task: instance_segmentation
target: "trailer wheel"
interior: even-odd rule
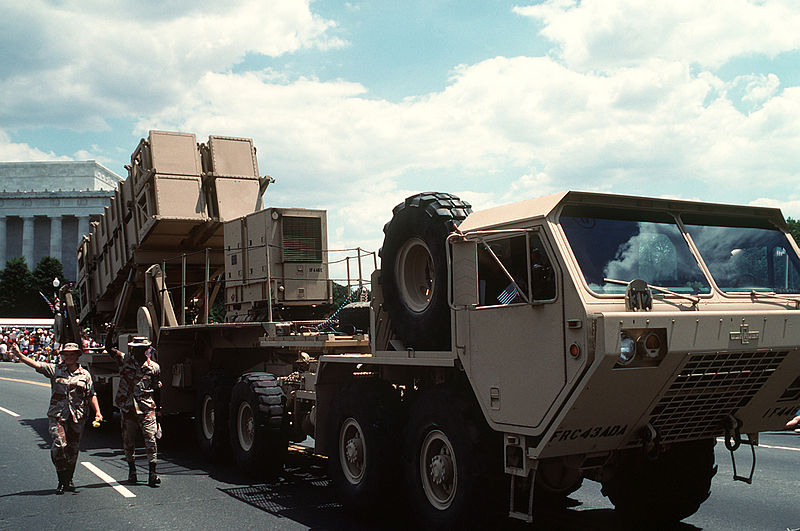
[[[602,483],[602,493],[609,498],[623,518],[633,523],[674,523],[694,514],[709,496],[711,481],[717,470],[714,453],[715,439],[709,439],[675,444],[655,461],[648,460],[639,449],[629,450],[620,454],[616,466]]]
[[[222,457],[230,448],[228,433],[229,404],[232,384],[231,379],[218,372],[210,372],[199,382],[195,412],[195,424],[197,440],[202,453],[209,459],[216,459]]]
[[[372,513],[386,505],[393,497],[399,472],[401,446],[398,441],[402,422],[401,406],[399,396],[395,390],[388,382],[380,380],[357,380],[346,385],[338,392],[333,405],[331,433],[335,437],[336,445],[329,461],[334,485],[338,498],[348,510],[363,513]]]
[[[397,335],[408,347],[420,350],[449,349],[450,339],[450,317],[447,299],[447,268],[445,242],[447,237],[472,210],[469,204],[450,194],[428,192],[409,197],[394,208],[392,218],[384,227],[384,243],[380,251],[381,259],[384,305]]]
[[[487,525],[501,514],[504,489],[503,482],[502,446],[500,437],[489,428],[474,398],[449,386],[440,386],[423,393],[412,407],[406,444],[405,463],[412,513],[422,528],[449,529],[472,528],[479,524]]]
[[[234,385],[231,394],[229,413],[229,426],[231,443],[237,464],[241,470],[256,476],[274,476],[282,469],[286,456],[288,444],[287,418],[285,409],[286,398],[275,377],[267,373],[248,373],[241,376]]]

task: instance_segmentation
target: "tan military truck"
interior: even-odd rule
[[[536,501],[555,502],[577,489],[585,477],[599,482],[619,513],[632,520],[676,521],[693,514],[708,496],[715,468],[714,445],[719,436],[732,451],[742,443],[755,446],[758,432],[781,429],[800,403],[800,260],[780,210],[578,192],[567,192],[473,213],[466,204],[447,194],[420,194],[404,201],[386,226],[381,265],[373,286],[371,355],[320,357],[316,381],[316,444],[334,463],[334,478],[342,498],[352,506],[368,508],[396,489],[401,469],[414,517],[425,527],[467,527],[495,509],[531,521]]]
[[[417,524],[428,528],[470,527],[486,517],[505,514],[532,521],[537,503],[560,503],[586,479],[597,480],[620,513],[633,520],[677,521],[695,512],[710,493],[716,437],[724,437],[727,447],[756,446],[758,432],[779,429],[800,404],[800,258],[779,210],[579,192],[568,192],[472,213],[470,205],[447,193],[418,193],[397,206],[385,227],[380,269],[372,275],[368,335],[362,325],[346,332],[314,314],[329,297],[325,212],[296,209],[265,209],[238,195],[249,210],[222,220],[212,215],[188,223],[165,216],[152,221],[127,264],[101,291],[85,288],[83,321],[96,327],[115,319],[119,331],[149,335],[156,343],[164,377],[163,407],[166,413],[194,415],[198,442],[209,458],[230,452],[248,472],[274,472],[281,468],[288,443],[312,436],[315,452],[329,457],[334,487],[343,504],[356,511],[372,511],[405,496]],[[212,153],[199,144],[199,180],[207,205],[216,175],[209,163]],[[216,292],[225,294],[226,322],[209,322],[210,301]],[[78,284],[91,287],[100,261],[94,259]],[[171,159],[166,149],[161,167],[169,168]],[[166,236],[148,243],[161,229]],[[260,195],[265,187],[247,184]]]

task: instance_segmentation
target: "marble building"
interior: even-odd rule
[[[31,271],[44,256],[51,256],[60,260],[68,280],[74,281],[76,276],[76,249],[82,236],[89,233],[90,221],[98,220],[112,195],[121,177],[94,161],[50,161],[46,162],[0,162],[0,268],[5,267],[6,259],[23,256]]]

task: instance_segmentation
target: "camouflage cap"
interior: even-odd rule
[[[76,343],[66,343],[61,350],[62,353],[69,352],[75,352],[79,353],[82,351]]]

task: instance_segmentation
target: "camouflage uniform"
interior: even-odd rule
[[[65,364],[41,363],[37,371],[51,380],[51,397],[48,412],[49,432],[52,440],[51,457],[57,471],[74,470],[77,460],[80,442],[85,422],[85,418],[89,402],[95,393],[91,376],[87,370],[79,366],[74,372],[70,372]]]
[[[118,358],[120,377],[119,388],[114,402],[122,414],[122,423],[123,445],[126,458],[129,463],[133,462],[136,432],[140,428],[142,432],[149,463],[155,463],[157,459],[156,433],[157,429],[156,408],[154,393],[160,385],[160,366],[148,358],[141,366],[130,353],[122,358]]]

